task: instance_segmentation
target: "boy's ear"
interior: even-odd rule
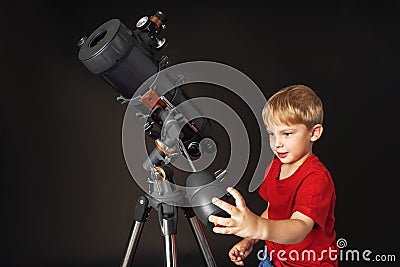
[[[309,139],[313,142],[317,141],[321,136],[323,131],[323,127],[322,124],[316,124],[316,126],[315,124],[311,130],[311,139]]]

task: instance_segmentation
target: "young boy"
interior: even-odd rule
[[[276,156],[267,168],[263,183],[259,189],[260,196],[268,202],[266,210],[259,216],[250,211],[246,204],[244,199],[237,190],[231,188],[227,189],[235,199],[236,207],[215,197],[212,202],[230,214],[231,218],[224,218],[211,215],[208,220],[216,224],[212,231],[221,234],[233,234],[244,238],[229,250],[229,258],[237,265],[243,266],[245,258],[250,254],[255,244],[260,240],[266,240],[266,258],[259,266],[338,266],[338,249],[335,242],[336,236],[334,225],[334,210],[336,198],[334,184],[329,172],[312,151],[313,144],[320,138],[323,131],[323,109],[321,100],[309,87],[302,85],[293,85],[282,89],[269,98],[263,110],[262,114],[265,125],[270,137],[270,147]]]

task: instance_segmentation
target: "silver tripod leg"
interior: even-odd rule
[[[134,218],[135,223],[134,224],[131,231],[131,235],[127,245],[126,253],[123,261],[121,267],[130,267],[131,263],[136,251],[143,228],[151,208],[152,207],[156,206],[157,208],[161,229],[164,237],[165,256],[166,266],[169,267],[178,267],[176,239],[177,229],[177,207],[164,203],[157,203],[157,206],[149,203],[150,199],[145,196],[141,196],[138,200],[136,207]],[[192,208],[182,208],[188,220],[207,267],[215,267],[217,266],[203,230],[201,222],[195,215]]]
[[[169,267],[178,267],[177,254],[176,244],[177,224],[177,208],[168,204],[162,203],[157,206],[161,229],[164,237],[165,256],[166,266]]]
[[[194,234],[198,245],[201,251],[204,260],[207,266],[208,267],[215,267],[217,266],[208,243],[201,224],[200,220],[196,217],[191,209],[186,208],[184,211],[192,230]]]
[[[131,260],[133,256],[135,253],[139,239],[140,239],[141,234],[144,224],[143,222],[135,222],[134,226],[133,227],[132,233],[127,246],[126,253],[123,260],[122,267],[129,267],[131,263]]]
[[[134,223],[131,230],[131,234],[127,244],[126,251],[121,267],[129,267],[136,251],[139,241],[143,228],[145,222],[150,211],[149,202],[147,197],[143,196],[138,199],[136,206],[134,217]]]
[[[177,267],[177,259],[176,240],[176,235],[165,235],[164,238],[165,256],[166,262],[166,266],[169,267]]]

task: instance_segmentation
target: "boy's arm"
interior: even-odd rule
[[[214,227],[212,231],[222,234],[234,234],[241,237],[255,239],[255,241],[262,240],[268,240],[283,244],[293,244],[301,242],[304,239],[314,226],[314,221],[307,216],[299,212],[294,212],[290,219],[282,220],[272,220],[268,219],[268,208],[264,211],[262,215],[258,216],[248,209],[242,196],[238,191],[232,188],[227,188],[231,195],[235,198],[236,206],[234,206],[228,203],[218,199],[213,199],[213,203],[230,214],[231,218],[224,218],[211,215],[209,218],[210,221],[218,224],[224,227]]]
[[[267,219],[268,219],[268,210],[269,204],[268,202],[267,207],[260,216],[261,217]],[[261,240],[261,239],[246,238],[252,241],[253,246]]]
[[[314,225],[314,221],[307,216],[297,211],[292,214],[291,219],[281,220],[277,220],[261,219],[259,222],[259,232],[258,234],[262,240],[263,239],[273,241],[282,244],[295,244],[301,242],[309,233],[312,229]]]

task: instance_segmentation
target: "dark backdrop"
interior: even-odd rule
[[[132,29],[139,17],[161,10],[168,16],[166,36],[170,42],[165,52],[174,63],[197,60],[210,60],[227,64],[244,72],[269,96],[276,90],[289,84],[304,83],[314,88],[324,101],[326,115],[324,136],[315,146],[315,152],[331,171],[337,188],[336,225],[338,237],[347,239],[347,249],[372,250],[374,254],[395,254],[399,258],[398,247],[392,245],[398,238],[398,191],[396,186],[399,144],[398,137],[398,81],[400,6],[395,0],[371,3],[341,2],[306,2],[260,4],[243,1],[239,3],[216,1],[111,1],[107,2],[69,1],[16,1],[2,5],[0,10],[2,26],[1,49],[1,90],[0,209],[0,266],[120,266],[131,225],[136,199],[143,194],[130,175],[122,153],[121,132],[125,106],[116,102],[117,93],[109,85],[86,69],[78,59],[77,41],[111,18],[118,18]],[[135,260],[135,266],[163,266],[163,244],[156,216],[153,210],[144,229]],[[204,266],[186,220],[180,212],[178,231],[178,253],[180,266]],[[226,252],[238,238],[231,236],[217,236],[206,228],[205,232],[219,266],[231,266]],[[239,184],[251,209],[259,213],[266,206],[256,193],[247,193],[247,187],[252,174],[250,167]],[[342,262],[341,266],[366,266],[367,262]],[[257,266],[256,254],[252,254],[247,260],[248,266]],[[387,266],[396,264],[372,262],[374,266]],[[253,162],[257,160],[256,150],[251,157]],[[244,118],[248,111],[243,107]]]

